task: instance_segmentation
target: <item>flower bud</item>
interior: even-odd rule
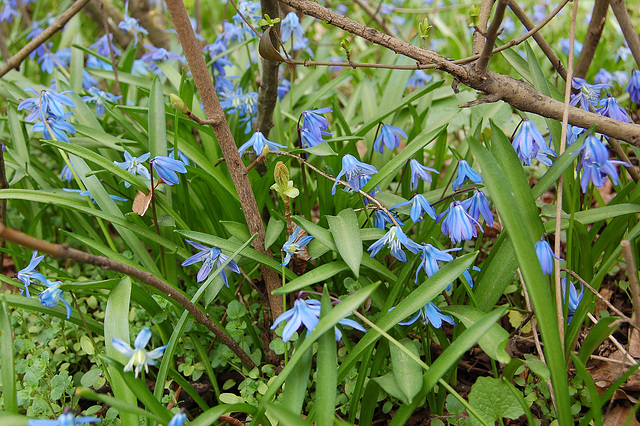
[[[289,171],[285,164],[280,160],[276,165],[274,171],[274,175],[275,181],[278,186],[283,188],[287,188],[288,183],[289,179]]]
[[[179,111],[185,114],[188,114],[186,113],[190,111],[189,110],[182,99],[178,96],[172,93],[171,95],[170,93],[170,100],[175,108]]]
[[[420,22],[418,27],[421,39],[422,38],[427,38],[429,32],[432,27],[429,23],[428,17],[424,17]]]

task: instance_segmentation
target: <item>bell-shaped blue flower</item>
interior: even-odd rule
[[[100,423],[102,420],[96,417],[85,416],[77,417],[71,412],[66,409],[65,408],[65,412],[59,416],[56,420],[34,419],[28,420],[27,423],[28,426],[74,426],[83,424],[96,423]]]
[[[420,69],[414,71],[410,78],[408,79],[406,84],[407,88],[412,89],[417,89],[423,87],[428,83],[432,81],[433,77],[422,70]]]
[[[626,111],[617,102],[616,98],[609,96],[603,101],[603,106],[596,109],[596,112],[601,115],[620,121],[628,123],[631,123]]]
[[[436,220],[436,213],[434,209],[424,196],[420,194],[415,194],[412,199],[395,205],[390,209],[395,209],[407,205],[411,205],[410,214],[411,220],[415,223],[421,222],[422,218],[425,213],[433,219]]]
[[[332,194],[335,194],[338,182],[343,176],[352,190],[359,191],[362,187],[361,182],[361,178],[366,175],[370,176],[379,172],[374,166],[359,161],[352,154],[346,154],[342,159],[342,169],[338,175],[332,189]],[[347,187],[346,190],[350,190]]]
[[[457,176],[452,185],[454,190],[459,189],[466,181],[470,181],[477,184],[482,183],[482,177],[479,173],[472,169],[468,162],[465,160],[459,160],[458,167]]]
[[[403,246],[416,255],[420,249],[420,246],[406,236],[401,227],[397,226],[392,226],[388,232],[381,238],[372,244],[368,250],[371,251],[370,258],[374,257],[384,246],[388,245],[392,256],[401,261],[407,263],[406,255],[402,248]]]
[[[401,143],[401,138],[408,139],[406,134],[401,128],[390,125],[383,124],[381,127],[380,132],[374,143],[373,149],[381,153],[385,152],[384,151],[384,145],[390,150],[392,150],[399,147]]]
[[[92,87],[88,89],[90,96],[83,96],[82,99],[85,103],[95,103],[95,110],[98,117],[100,117],[104,114],[105,108],[105,101],[111,102],[115,102],[119,100],[123,96],[116,96],[110,93],[100,90],[96,87]]]
[[[61,281],[50,282],[45,279],[43,283],[47,288],[45,290],[38,294],[41,304],[46,307],[54,307],[58,305],[61,300],[65,306],[67,313],[67,319],[69,319],[71,315],[72,311],[72,307],[67,301],[62,298],[63,292],[64,291],[60,289]]]
[[[303,38],[304,34],[303,30],[300,24],[299,18],[295,12],[289,12],[281,22],[280,31],[281,41],[285,43],[290,40],[293,36],[297,41]]]
[[[415,282],[417,283],[420,270],[423,269],[427,277],[430,277],[438,271],[440,266],[439,262],[447,262],[453,260],[453,256],[447,253],[454,251],[458,251],[462,248],[454,248],[446,250],[441,250],[430,244],[420,244],[421,260],[416,272],[416,278]]]
[[[323,135],[328,136],[332,135],[332,133],[327,132],[329,125],[329,123],[327,119],[321,115],[329,112],[333,112],[331,108],[326,107],[321,109],[303,111],[302,116],[302,128],[306,129],[313,133],[321,140]]]
[[[633,70],[627,86],[625,90],[629,93],[629,97],[632,102],[636,104],[640,104],[640,70]]]
[[[290,235],[288,239],[282,247],[282,250],[285,254],[285,258],[282,264],[278,266],[284,266],[288,265],[291,259],[294,254],[302,254],[304,247],[315,237],[311,236],[304,236],[299,239],[298,238],[299,233],[301,229],[298,225],[294,233]]]
[[[72,124],[66,121],[72,114],[70,111],[60,117],[50,116],[46,117],[43,121],[36,122],[33,126],[33,131],[42,132],[46,140],[55,140],[69,143],[69,138],[67,133],[75,134],[76,130]],[[51,132],[53,132],[53,137],[51,133]]]
[[[574,143],[579,139],[580,135],[586,131],[585,129],[577,126],[573,126],[569,124],[568,126],[567,133],[567,143],[568,145],[572,145]]]
[[[374,227],[382,230],[386,229],[386,224],[388,223],[393,225],[394,224],[390,217],[384,210],[380,209],[376,209],[374,212]],[[396,221],[400,226],[404,225],[402,221],[397,217],[397,215],[392,212],[390,212],[393,216]]]
[[[187,171],[183,162],[166,156],[155,156],[150,162],[151,165],[163,182],[170,186],[175,184],[179,184],[179,178],[177,173],[186,173]]]
[[[188,244],[201,251],[182,262],[181,266],[189,266],[201,261],[204,262],[197,275],[197,283],[205,281],[215,266],[219,267],[227,260],[229,256],[223,254],[220,248],[214,246],[210,248],[202,244],[189,240],[185,240]],[[226,268],[238,274],[242,273],[241,272],[236,262],[232,260],[227,264]],[[224,269],[219,273],[225,285],[229,288],[227,276]]]
[[[21,294],[24,292],[27,298],[30,298],[30,294],[28,288],[31,283],[31,279],[34,279],[40,282],[41,284],[46,285],[47,279],[40,273],[35,272],[35,269],[38,265],[44,258],[44,256],[37,256],[38,253],[37,250],[33,252],[32,257],[28,265],[17,273],[16,278],[24,284],[24,290],[21,290]]]
[[[596,187],[600,187],[604,185],[608,176],[616,186],[618,183],[618,174],[614,164],[620,164],[628,166],[630,164],[616,160],[609,160],[609,152],[605,145],[597,138],[592,135],[588,135],[585,139],[583,145],[580,149],[583,152],[580,166],[583,170],[581,181],[581,189],[585,194],[590,180]]]
[[[490,203],[482,191],[478,190],[473,196],[463,201],[462,202],[463,207],[467,210],[470,216],[478,222],[479,219],[481,215],[489,226],[493,226],[493,218],[490,207]]]
[[[533,158],[537,158],[542,163],[549,166],[553,163],[547,157],[547,155],[557,156],[555,151],[547,146],[541,133],[531,121],[525,118],[513,140],[512,144],[521,162],[526,165],[530,165]]]
[[[536,242],[535,247],[536,253],[540,263],[542,269],[544,274],[551,275],[553,274],[554,265],[553,258],[554,258],[560,261],[565,261],[563,259],[556,257],[552,249],[547,241],[543,237],[540,241]]]
[[[151,179],[150,178],[149,170],[142,164],[149,159],[150,153],[144,154],[138,157],[133,157],[129,152],[125,150],[124,156],[125,160],[124,162],[118,162],[114,161],[114,164],[127,171],[133,175],[140,175],[147,179]],[[126,181],[124,183],[125,187],[129,188],[132,185]]]
[[[435,169],[424,166],[414,159],[411,159],[410,162],[411,176],[411,180],[410,187],[411,191],[415,191],[417,189],[418,185],[420,179],[427,183],[433,182],[431,176],[428,172],[433,172],[439,175],[439,171]]]
[[[168,424],[166,425],[169,426],[183,426],[187,419],[187,415],[182,411],[179,413],[175,414]]]
[[[477,230],[480,225],[478,221],[468,214],[462,203],[454,200],[447,209],[436,218],[438,222],[444,217],[441,227],[442,232],[450,237],[453,244],[457,244],[459,242],[477,237]],[[481,226],[480,228],[481,232],[483,232]]]
[[[142,34],[147,35],[148,31],[143,27],[140,24],[138,19],[133,17],[129,16],[128,11],[128,0],[125,8],[125,12],[123,17],[123,21],[118,23],[118,28],[122,30],[125,33],[131,33],[134,37],[134,46],[137,46],[138,40],[138,33]],[[147,45],[144,46],[147,47]]]
[[[260,131],[256,131],[247,142],[242,145],[238,150],[241,157],[247,148],[252,147],[254,151],[257,156],[261,156],[266,146],[271,150],[276,150],[285,149],[285,146],[268,140],[264,136]]]
[[[151,339],[152,333],[147,327],[140,331],[135,340],[133,349],[125,342],[116,338],[112,338],[112,346],[120,353],[129,358],[128,362],[124,368],[124,372],[134,371],[136,379],[144,367],[146,373],[148,373],[148,366],[154,366],[157,364],[156,359],[162,357],[167,345],[159,347],[149,352],[144,349]]]
[[[613,81],[613,75],[607,70],[603,68],[602,67],[594,77],[594,83],[599,84],[611,84]]]
[[[563,278],[561,282],[562,288],[563,299],[568,305],[568,323],[570,324],[572,320],[573,316],[578,308],[584,294],[584,287],[581,283],[581,290],[579,295],[574,285],[570,280],[569,285],[569,296],[567,302],[566,285],[566,278]]]
[[[454,320],[450,316],[442,314],[441,310],[432,302],[430,302],[419,310],[416,315],[406,322],[401,322],[397,324],[404,326],[411,325],[421,318],[424,325],[431,324],[436,328],[441,328],[444,321],[445,322],[455,326]]]
[[[572,95],[570,105],[575,106],[579,106],[588,112],[591,106],[596,107],[600,101],[600,95],[603,89],[612,86],[609,84],[589,84],[585,79],[574,77],[572,81],[572,87],[575,89],[579,89],[579,93]]]

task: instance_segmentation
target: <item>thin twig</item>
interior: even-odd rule
[[[625,2],[622,0],[611,0],[610,5],[619,24],[626,41],[638,67],[640,67],[640,39],[636,31],[636,27],[629,16]]]
[[[358,5],[373,21],[375,21],[378,26],[385,32],[390,35],[394,35],[394,31],[380,15],[379,15],[377,10],[372,10],[369,6],[365,1],[361,0],[354,0],[354,3]]]
[[[495,43],[505,12],[507,0],[498,0],[492,22],[487,31],[486,40],[477,62],[475,65],[475,70],[480,74],[484,74],[486,70],[488,63],[492,56]]]
[[[632,357],[624,347],[614,336],[610,335],[609,334],[608,338],[621,353],[626,356],[627,359],[631,362],[635,364],[636,360]],[[589,313],[587,314],[590,320],[595,324],[599,321],[590,313]]]
[[[632,295],[634,312],[635,314],[635,322],[636,326],[640,326],[640,290],[637,279],[637,271],[630,243],[628,240],[623,240],[620,244],[622,248],[627,269],[629,284]]]
[[[46,28],[40,35],[36,37],[24,46],[20,51],[10,58],[7,59],[5,63],[0,69],[0,77],[4,76],[8,72],[13,69],[18,69],[20,65],[29,55],[33,51],[38,47],[45,42],[58,31],[62,29],[66,23],[86,5],[91,0],[78,0],[70,6],[71,7],[58,17],[54,23]]]
[[[567,80],[567,71],[555,52],[546,41],[540,32],[533,33],[533,38],[547,57],[553,66],[563,79]],[[527,14],[520,6],[516,0],[509,0],[509,6],[516,16],[528,30],[534,28],[535,24],[531,20]]]
[[[564,336],[564,326],[563,303],[560,270],[560,263],[559,259],[560,255],[561,231],[561,224],[563,197],[563,174],[561,174],[558,180],[556,202],[556,220],[554,249],[555,257],[554,262],[555,284],[556,310],[559,332],[560,336]],[[575,27],[579,0],[574,0],[574,4],[570,28],[570,47],[565,88],[564,101],[564,109],[562,121],[562,128],[558,156],[562,155],[565,150],[568,125],[569,111],[571,92],[571,84],[573,72],[575,35]],[[563,351],[565,346],[564,339],[561,339]]]
[[[473,46],[472,50],[473,54],[478,55],[483,49],[485,45],[487,29],[488,24],[491,13],[495,0],[484,0],[481,4],[480,9],[478,15],[478,19],[473,36]]]
[[[640,175],[636,169],[632,164],[629,158],[619,143],[615,138],[611,137],[608,140],[609,144],[612,148],[617,157],[622,161],[630,165],[631,166],[624,166],[629,173],[633,181],[637,184],[640,180]]]
[[[626,366],[635,366],[636,364],[635,362],[631,363],[627,361],[622,360],[622,361],[615,359],[600,356],[594,355],[592,355],[594,354],[590,355],[590,358],[595,360],[607,362],[611,363],[620,364]],[[577,351],[576,354],[578,354]]]
[[[237,355],[247,368],[252,369],[257,366],[246,353],[228,334],[209,319],[208,315],[201,310],[179,291],[167,283],[156,277],[152,274],[123,263],[115,261],[107,257],[94,255],[69,247],[64,244],[55,244],[41,240],[0,224],[0,237],[17,244],[26,247],[45,253],[55,258],[69,259],[98,266],[103,269],[116,271],[132,277],[160,291],[170,297],[194,316],[195,320],[206,327]]]

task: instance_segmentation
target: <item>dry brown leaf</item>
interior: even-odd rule
[[[134,199],[132,207],[132,211],[140,216],[144,216],[149,207],[151,201],[152,195],[151,191],[147,194],[139,191]]]
[[[618,405],[604,415],[603,419],[604,421],[604,426],[615,426],[624,424],[627,418],[632,410],[632,406],[626,405]],[[640,426],[640,424],[634,417],[628,425],[633,426]]]
[[[614,293],[614,291],[608,288],[601,288],[600,291],[601,296],[606,300],[610,302],[612,297]],[[600,311],[607,310],[608,306],[599,298],[598,297],[596,304],[596,313],[599,313]]]

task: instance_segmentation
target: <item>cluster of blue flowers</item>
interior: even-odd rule
[[[46,140],[50,140],[54,139],[59,141],[70,142],[67,133],[74,134],[76,133],[75,127],[67,121],[71,117],[72,112],[64,112],[64,106],[75,107],[75,103],[66,95],[67,91],[59,93],[52,90],[43,90],[39,92],[29,87],[24,90],[36,93],[37,97],[24,99],[18,106],[18,110],[25,110],[30,111],[25,120],[29,122],[34,122],[33,131],[42,132]]]

